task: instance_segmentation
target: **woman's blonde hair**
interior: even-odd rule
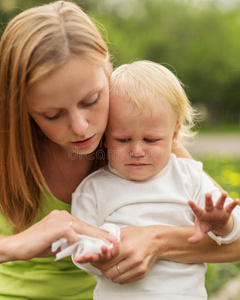
[[[183,85],[177,77],[168,69],[162,65],[151,61],[144,60],[140,61],[136,61],[129,64],[125,64],[115,69],[111,75],[110,91],[119,94],[124,98],[126,97],[136,105],[141,111],[147,108],[148,109],[152,110],[153,101],[160,96],[163,101],[166,100],[170,103],[177,116],[177,121],[181,126],[179,134],[180,139],[194,135],[194,134],[191,130],[195,124],[194,120],[195,120],[196,113],[190,103],[183,88]]]
[[[0,176],[0,209],[8,221],[13,225],[14,231],[18,232],[33,222],[41,205],[41,194],[47,186],[39,166],[39,149],[40,129],[29,115],[26,100],[27,91],[34,83],[47,74],[67,62],[71,56],[80,56],[91,60],[103,68],[109,78],[111,73],[111,65],[107,46],[93,22],[77,5],[71,2],[59,1],[53,3],[29,9],[21,13],[10,21],[2,36],[0,46],[0,165],[1,169]]]

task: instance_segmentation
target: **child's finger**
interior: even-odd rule
[[[208,212],[213,210],[214,209],[214,205],[213,203],[211,194],[206,194],[205,197],[205,210]]]
[[[194,244],[195,244],[202,240],[205,234],[211,230],[211,226],[206,222],[200,222],[197,218],[195,221],[195,231],[194,235],[189,238],[188,241],[189,243]]]
[[[80,263],[87,263],[92,261],[94,257],[94,254],[92,253],[88,253],[83,256],[79,257],[74,257],[74,261]]]
[[[199,242],[203,239],[204,234],[199,227],[196,227],[196,230],[194,235],[189,238],[188,237],[188,242],[191,244],[195,244]]]
[[[201,217],[203,213],[202,207],[201,209],[195,202],[194,202],[190,200],[189,202],[188,200],[188,203],[193,212],[197,218]]]
[[[239,203],[239,199],[236,199],[233,201],[225,207],[225,210],[230,214],[231,214],[233,210]]]
[[[103,261],[107,260],[111,258],[111,251],[109,250],[108,249],[106,246],[103,246],[101,249],[102,252],[99,254],[99,261]]]
[[[227,193],[226,192],[222,192],[222,193],[220,197],[216,203],[215,207],[220,210],[222,210],[224,208],[224,204],[227,197]]]
[[[112,257],[115,257],[119,254],[120,250],[120,246],[118,241],[114,241],[113,243],[113,247],[111,251]]]
[[[101,254],[103,254],[103,255],[108,253],[109,250],[108,249],[106,246],[102,246],[101,251],[102,251]]]

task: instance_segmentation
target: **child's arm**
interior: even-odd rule
[[[218,200],[214,206],[212,199],[211,194],[206,194],[205,199],[205,208],[203,209],[197,205],[192,201],[188,201],[189,205],[196,216],[195,229],[195,234],[188,239],[188,242],[192,244],[197,243],[203,239],[204,234],[211,231],[216,235],[221,236],[225,236],[231,233],[233,229],[234,223],[233,218],[231,214],[233,210],[238,204],[239,200],[237,199],[231,202],[231,203],[224,207],[224,204],[227,197],[227,192],[222,192],[221,196]]]

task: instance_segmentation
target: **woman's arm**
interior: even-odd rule
[[[188,243],[188,238],[194,234],[194,227],[184,227],[160,226],[134,227],[122,228],[122,233],[120,249],[120,254],[112,260],[102,263],[92,263],[101,270],[105,276],[117,283],[124,284],[137,281],[145,277],[148,273],[155,261],[159,259],[173,261],[183,263],[199,263],[210,262],[214,263],[221,262],[232,262],[240,259],[240,254],[239,250],[240,243],[240,239],[231,244],[220,246],[207,235],[197,244],[193,245]]]
[[[35,257],[46,257],[55,255],[51,251],[51,247],[52,243],[59,239],[64,237],[68,240],[68,244],[71,245],[77,241],[77,233],[101,238],[101,239],[105,240],[109,239],[109,233],[105,231],[89,225],[74,217],[66,211],[59,211],[55,210],[43,219],[22,232],[11,236],[4,236],[0,237],[0,263],[18,260],[28,260]]]
[[[230,244],[223,244],[220,246],[206,234],[201,242],[194,244],[189,244],[187,240],[192,235],[194,231],[194,227],[173,227],[169,228],[165,228],[161,235],[163,240],[165,240],[166,246],[165,251],[161,252],[158,259],[162,259],[184,263],[216,263],[231,262],[235,261],[240,260],[240,254],[239,249],[240,243],[240,239]]]

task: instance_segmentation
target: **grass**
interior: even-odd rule
[[[203,162],[204,170],[219,184],[229,193],[230,197],[235,198],[240,198],[240,157],[234,157],[230,154],[225,154],[219,157],[217,157],[212,155],[196,158]]]

